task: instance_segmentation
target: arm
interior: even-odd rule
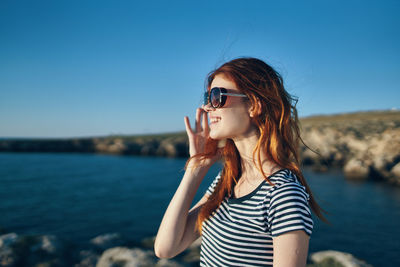
[[[308,256],[309,236],[302,230],[298,230],[285,233],[273,238],[273,266],[286,267],[302,267],[306,266],[307,254]]]
[[[171,258],[178,254],[188,247],[191,243],[200,236],[196,228],[197,215],[201,207],[208,199],[206,194],[193,208],[189,210],[191,204],[200,184],[211,165],[213,165],[219,158],[218,154],[213,158],[204,160],[201,165],[195,167],[195,159],[191,159],[179,186],[170,203],[165,213],[157,234],[154,246],[155,254],[161,258]],[[188,118],[185,116],[185,122],[189,143],[189,152],[191,156],[196,155],[204,151],[204,147],[209,134],[207,115],[204,110],[199,108],[196,113],[196,129],[192,131]]]
[[[200,236],[196,228],[197,215],[203,203],[205,203],[207,199],[206,194],[189,212],[190,205],[195,195],[199,185],[208,169],[200,168],[192,170],[188,168],[179,186],[166,211],[158,231],[154,247],[156,256],[162,258],[170,258],[175,256],[184,250],[195,240]]]
[[[309,242],[309,236],[312,234],[313,222],[310,209],[308,203],[308,195],[303,186],[295,182],[288,182],[278,186],[271,192],[270,207],[268,215],[268,221],[270,225],[271,233],[273,240],[273,265],[281,267],[302,267],[306,266],[307,257]]]

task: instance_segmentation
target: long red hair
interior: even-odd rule
[[[315,200],[311,191],[300,169],[299,142],[304,143],[300,136],[299,124],[296,106],[297,100],[285,90],[282,78],[278,72],[261,60],[254,58],[239,58],[228,62],[208,74],[207,81],[208,91],[216,75],[223,75],[235,83],[238,89],[248,97],[254,112],[253,122],[257,127],[259,135],[258,142],[253,152],[253,160],[269,183],[273,185],[263,170],[261,160],[261,153],[265,154],[267,159],[284,168],[290,169],[295,174],[310,196],[309,203],[312,210],[323,221],[328,222],[322,214],[322,210]],[[234,185],[241,174],[241,160],[240,155],[233,141],[229,138],[222,152],[223,158],[223,168],[220,181],[206,203],[201,207],[197,220],[197,225],[200,232],[202,224],[218,207],[226,196],[231,195]],[[208,158],[213,157],[217,151],[217,141],[209,138],[206,144],[205,152],[188,159],[188,163],[193,157]]]

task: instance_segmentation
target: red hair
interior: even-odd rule
[[[247,96],[256,115],[252,119],[258,130],[259,137],[258,142],[253,152],[253,161],[268,182],[273,185],[262,168],[261,153],[265,154],[268,160],[284,168],[290,169],[297,177],[306,190],[310,197],[309,203],[312,210],[323,221],[327,221],[322,214],[322,210],[315,200],[311,191],[300,169],[299,148],[299,140],[304,144],[300,136],[299,124],[296,106],[297,100],[284,89],[282,77],[270,66],[257,58],[239,58],[228,62],[208,74],[207,85],[208,91],[216,75],[222,75],[234,82],[239,90]],[[222,152],[224,163],[220,181],[206,203],[202,206],[197,219],[197,225],[200,232],[202,223],[217,209],[226,196],[231,195],[234,185],[241,174],[241,160],[240,155],[233,141],[229,138]],[[209,138],[206,144],[205,152],[189,158],[188,163],[193,157],[208,158],[213,157],[217,151],[217,141]]]

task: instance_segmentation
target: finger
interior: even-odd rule
[[[195,124],[196,132],[198,132],[202,130],[201,125],[201,119],[202,109],[198,108],[197,107],[196,114],[196,120]]]
[[[207,112],[204,112],[203,115],[202,125],[205,132],[208,132],[209,131],[208,116]]]
[[[184,119],[186,131],[189,138],[193,135],[193,131],[190,124],[189,118],[186,116],[185,115]]]

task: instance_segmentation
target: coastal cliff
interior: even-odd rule
[[[302,137],[305,143],[308,147],[317,152],[315,153],[303,145],[301,148],[301,154],[303,165],[311,165],[315,171],[324,171],[333,166],[342,168],[346,177],[350,179],[367,179],[384,180],[395,184],[400,185],[400,111],[363,112],[329,116],[317,116],[301,119],[302,131]]]
[[[310,166],[316,171],[324,171],[331,167],[341,167],[348,179],[371,179],[384,180],[394,184],[400,185],[400,111],[372,111],[322,116],[313,116],[300,119],[301,133],[304,144],[300,142],[300,152],[303,166]],[[12,139],[0,140],[0,152],[65,152],[88,153],[102,153],[128,155],[159,156],[172,157],[188,157],[188,141],[185,132],[165,134],[126,136],[114,136],[91,138],[53,139]]]

